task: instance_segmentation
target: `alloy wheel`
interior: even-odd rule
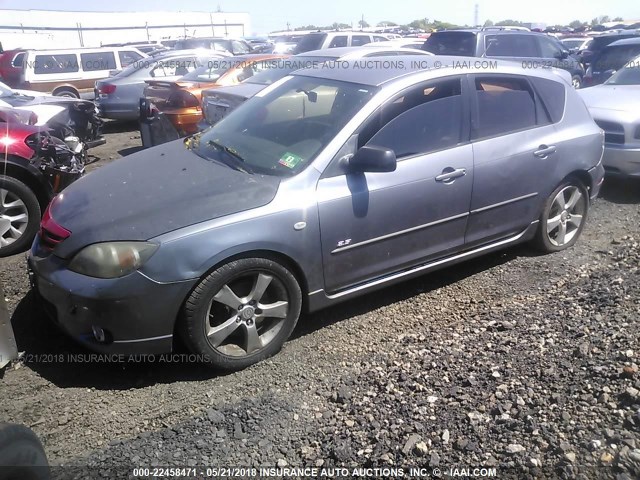
[[[270,273],[257,271],[246,274],[224,285],[214,296],[206,310],[205,333],[212,347],[224,355],[235,357],[252,355],[266,347],[275,338],[282,328],[289,311],[289,300],[285,286],[277,277]]]
[[[576,235],[579,231],[585,216],[586,210],[583,194],[578,186],[570,185],[559,191],[552,202],[546,224],[546,229],[548,238],[551,244],[559,247],[569,243]]]
[[[29,216],[27,207],[23,201],[15,194],[5,189],[0,188],[0,248],[4,247],[13,243],[19,239],[26,231],[29,221]]]

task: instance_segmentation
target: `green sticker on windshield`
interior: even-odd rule
[[[298,164],[304,160],[303,158],[290,152],[286,152],[281,158],[278,163],[289,168],[295,168]]]

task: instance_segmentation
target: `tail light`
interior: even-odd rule
[[[98,89],[98,93],[103,94],[113,94],[116,90],[116,85],[110,84],[102,84]]]
[[[50,205],[57,199],[54,199],[45,210],[40,226],[40,240],[45,247],[52,250],[54,248],[60,243],[71,235],[71,232],[58,224],[55,221],[51,216],[50,211]]]
[[[169,97],[167,101],[167,105],[174,108],[181,108],[200,107],[200,102],[196,96],[185,90],[177,90],[176,92],[172,93]]]

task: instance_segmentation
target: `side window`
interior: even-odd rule
[[[351,46],[361,46],[371,42],[371,40],[370,36],[366,35],[353,35],[352,37],[352,41]]]
[[[328,48],[347,47],[348,38],[345,34],[345,36],[338,36],[334,37],[330,44]]]
[[[486,56],[495,57],[538,57],[538,49],[536,43],[536,39],[534,35],[505,34],[503,35],[485,35],[485,50]]]
[[[386,37],[378,35],[374,35],[373,37],[373,41],[376,42],[388,41],[388,39]]]
[[[536,77],[530,77],[531,80],[548,113],[552,123],[558,123],[562,118],[564,113],[566,96],[565,87],[560,83],[552,80]]]
[[[462,134],[464,127],[464,118],[460,78],[426,83],[401,94],[390,101],[379,110],[372,119],[359,134],[359,144],[373,145],[393,149],[399,159],[406,157],[437,151],[457,145],[462,141]]]
[[[556,44],[552,39],[540,36],[538,39],[540,45],[541,55],[542,58],[554,59],[555,58],[560,58],[561,50],[560,45]]]
[[[80,53],[82,67],[83,71],[90,71],[113,70],[117,68],[114,53],[112,52],[98,52],[94,53]]]
[[[527,80],[523,78],[511,77],[475,77],[475,95],[477,110],[472,138],[478,139],[500,135],[535,127],[538,123],[536,119],[536,106],[535,97]]]
[[[49,55],[36,55],[34,62],[34,74],[53,74],[79,72],[79,68],[77,55],[73,54],[53,54]]]
[[[143,57],[139,53],[132,51],[119,51],[119,58],[122,69],[130,65],[138,60]]]

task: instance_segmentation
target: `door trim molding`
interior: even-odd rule
[[[480,213],[488,210],[496,208],[513,203],[530,198],[537,196],[539,192],[535,192],[529,194],[514,198],[501,202],[476,209],[471,211],[470,214]]]
[[[377,237],[345,246],[337,248],[331,251],[331,254],[340,253],[349,250],[385,240],[430,227],[447,222],[467,217],[470,213],[464,213],[456,215],[413,227]]]

